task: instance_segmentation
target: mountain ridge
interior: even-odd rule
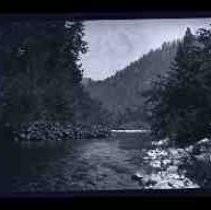
[[[151,51],[140,58],[116,73],[115,75],[109,77],[104,80],[100,81],[94,81],[90,79],[88,83],[87,82],[85,86],[85,90],[89,93],[91,97],[100,101],[104,107],[110,111],[115,114],[120,113],[124,113],[128,109],[133,109],[143,104],[143,98],[141,95],[142,92],[150,88],[151,81],[156,79],[158,75],[164,75],[170,68],[172,62],[176,54],[177,44],[178,46],[178,41],[174,41],[172,42],[164,42],[162,46],[159,48]]]

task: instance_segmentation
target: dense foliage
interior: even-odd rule
[[[151,80],[156,79],[159,74],[163,75],[170,69],[170,65],[174,58],[176,53],[178,42],[177,41],[169,43],[164,43],[160,49],[152,50],[148,53],[122,70],[117,72],[115,75],[108,78],[102,81],[93,81],[86,79],[84,82],[85,88],[90,94],[93,98],[99,100],[106,109],[113,113],[112,118],[116,125],[121,125],[121,127],[129,127],[138,128],[147,126],[145,113],[146,113],[145,107],[143,105],[146,98],[141,94],[146,90],[150,89],[151,85]]]
[[[83,74],[83,70],[80,61],[81,55],[87,52],[87,43],[83,40],[84,32],[84,27],[81,22],[59,21],[25,21],[21,22],[12,22],[5,24],[1,23],[0,29],[1,33],[0,39],[2,44],[0,49],[1,91],[1,97],[0,118],[1,124],[9,124],[14,126],[18,126],[22,123],[38,120],[67,121],[73,123],[99,123],[99,119],[95,116],[102,112],[100,105],[89,97],[89,96],[83,89],[81,82]]]
[[[167,136],[179,143],[182,144],[190,143],[198,140],[204,137],[209,137],[211,129],[210,125],[211,113],[211,85],[210,81],[211,75],[211,58],[210,54],[211,50],[211,30],[203,29],[199,29],[196,35],[192,34],[188,27],[184,39],[180,42],[175,59],[171,67],[171,69],[165,77],[161,78],[159,82],[155,82],[149,98],[148,105],[150,107],[151,115],[150,117],[151,127],[155,135],[161,137],[165,137]]]

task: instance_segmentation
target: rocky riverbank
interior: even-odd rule
[[[139,171],[131,177],[134,181],[138,181],[140,185],[144,188],[161,189],[169,189],[176,188],[174,189],[191,188],[197,188],[201,187],[201,183],[192,177],[197,175],[189,176],[188,174],[190,170],[190,165],[195,167],[191,170],[196,172],[194,173],[199,173],[200,169],[196,168],[196,162],[193,157],[197,158],[195,155],[194,151],[198,151],[204,158],[202,158],[205,165],[207,150],[205,144],[209,144],[211,149],[211,141],[209,140],[207,141],[203,140],[195,144],[185,148],[176,148],[170,144],[169,140],[165,139],[157,142],[152,142],[152,149],[147,150],[144,155],[143,160],[144,164],[148,167],[148,173],[144,174],[140,171]],[[209,173],[211,176],[211,166],[210,164]],[[201,162],[201,166],[203,165]],[[207,178],[209,177],[207,174]]]
[[[90,126],[86,125],[73,125],[66,123],[55,122],[41,121],[37,121],[33,122],[27,123],[21,125],[19,128],[12,132],[15,140],[67,140],[76,139],[97,138],[104,138],[109,136],[110,134],[110,130],[102,126],[98,125],[94,125]]]
[[[190,177],[193,180],[200,185],[201,188],[211,188],[211,139],[205,138],[193,145],[188,148],[188,156],[184,157],[182,166],[180,167],[186,172],[186,176]]]

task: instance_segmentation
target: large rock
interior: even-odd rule
[[[193,145],[192,154],[196,155],[199,154],[211,152],[211,140],[206,138],[205,138]]]
[[[168,146],[169,144],[169,139],[167,138],[162,140],[156,141],[152,141],[152,145],[155,146]]]
[[[132,180],[141,182],[143,178],[143,174],[142,176],[140,173],[136,173],[132,175],[131,178]]]
[[[178,168],[178,166],[174,165],[172,165],[167,168],[167,172],[171,174],[177,174]]]

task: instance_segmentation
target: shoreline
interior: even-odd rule
[[[111,132],[107,127],[100,125],[89,125],[79,124],[75,125],[68,123],[64,123],[48,121],[33,121],[35,122],[25,123],[21,125],[17,128],[15,129],[11,129],[10,133],[15,141],[41,141],[46,140],[44,141],[51,140],[62,140],[79,139],[100,138],[105,138],[109,136],[110,136]]]
[[[131,129],[132,130],[127,129],[123,130],[124,129],[117,129],[119,130],[114,129],[116,130],[112,129],[111,132],[116,133],[148,133],[152,131],[145,129],[133,130]]]

